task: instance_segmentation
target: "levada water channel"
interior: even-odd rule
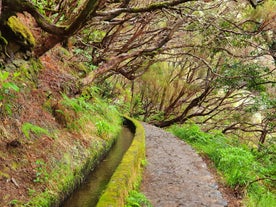
[[[100,196],[103,191],[108,183],[112,175],[122,159],[123,156],[129,147],[132,141],[134,135],[128,127],[123,126],[122,130],[115,143],[112,147],[105,159],[101,161],[97,167],[89,174],[87,178],[84,182],[60,207],[94,207],[97,203]]]

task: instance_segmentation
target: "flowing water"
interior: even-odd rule
[[[83,184],[65,201],[61,207],[94,207],[97,203],[100,195],[105,188],[109,181],[112,175],[119,164],[124,154],[129,147],[132,141],[133,137],[133,133],[127,127],[123,127],[122,130],[115,143],[104,160],[95,168],[87,178]]]

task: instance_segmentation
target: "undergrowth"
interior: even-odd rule
[[[153,207],[147,198],[144,194],[136,190],[133,190],[129,192],[129,195],[126,201],[126,203],[125,207]]]
[[[32,124],[28,122],[27,122],[22,125],[22,131],[26,138],[29,139],[31,138],[31,134],[30,134],[31,132],[38,136],[40,136],[44,134],[48,136],[51,136],[48,130],[40,127],[36,125]]]
[[[210,133],[206,133],[200,130],[199,126],[192,124],[186,124],[181,126],[175,125],[168,129],[180,138],[193,146],[198,151],[207,155],[214,163],[216,167],[223,176],[226,182],[226,184],[232,188],[239,189],[244,195],[244,205],[251,207],[272,207],[276,206],[276,196],[275,192],[276,182],[275,184],[276,176],[276,155],[275,144],[271,144],[263,147],[262,152],[254,148],[250,148],[246,145],[239,143],[236,139],[226,136],[219,132]]]
[[[94,94],[93,98],[85,96],[81,96],[74,98],[70,98],[64,94],[59,111],[66,119],[66,126],[69,130],[74,132],[79,131],[88,131],[90,134],[95,132],[102,140],[94,140],[89,148],[86,148],[80,145],[78,149],[64,154],[62,158],[57,162],[50,172],[46,171],[46,164],[38,160],[36,171],[36,177],[34,182],[39,183],[45,183],[47,179],[47,186],[43,192],[39,192],[33,193],[32,198],[29,202],[23,205],[27,207],[35,207],[33,206],[47,207],[59,202],[58,198],[62,195],[66,195],[68,193],[80,182],[84,179],[84,177],[93,166],[97,163],[99,158],[111,144],[121,128],[122,121],[119,113],[115,107],[108,105],[107,101]],[[48,134],[44,129],[26,122],[22,130],[27,138],[30,136],[29,132],[37,134]],[[90,128],[91,122],[94,127]]]
[[[14,83],[14,79],[15,79],[21,74],[17,72],[13,74],[11,80],[9,80],[10,73],[6,71],[2,71],[2,68],[0,64],[0,67],[0,108],[0,113],[11,115],[12,113],[12,108],[13,98],[16,96],[12,93],[15,92],[19,92],[20,90],[20,88]]]
[[[85,95],[75,98],[70,98],[63,94],[63,99],[62,104],[68,108],[72,110],[77,114],[77,118],[71,119],[67,124],[67,128],[75,130],[84,129],[87,122],[92,122],[95,126],[97,135],[103,138],[107,138],[114,135],[119,133],[120,127],[122,121],[120,115],[115,106],[109,104],[106,100],[102,99],[95,94],[97,93],[93,93],[93,97]]]

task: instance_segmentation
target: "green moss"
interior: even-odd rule
[[[18,166],[18,163],[14,161],[12,162],[11,163],[11,167],[13,170],[17,170]]]
[[[145,159],[145,134],[144,129],[140,122],[130,118],[128,118],[135,126],[135,135],[131,145],[125,154],[120,164],[117,168],[112,177],[105,191],[98,201],[97,207],[111,207],[124,206],[129,191],[130,191],[134,188],[137,181],[141,176],[142,172],[143,163]]]
[[[10,178],[10,175],[4,172],[0,171],[0,179],[5,178],[6,179]]]
[[[81,62],[82,63],[71,63],[69,62],[70,67],[74,68],[74,72],[77,77],[85,77],[88,72],[90,71],[88,67],[86,66],[85,65],[85,64]]]
[[[30,84],[34,86],[37,86],[38,82],[38,77],[39,71],[42,67],[41,62],[40,64],[39,60],[32,59],[28,61],[17,60],[19,61],[18,64],[20,66],[19,71],[20,69],[20,75],[18,79],[26,84]]]
[[[58,52],[57,54],[62,58],[63,57],[70,57],[71,55],[70,51],[63,47],[58,47],[56,48]]]
[[[12,16],[8,19],[7,24],[7,25],[17,37],[19,37],[20,42],[26,47],[31,47],[35,46],[35,39],[33,35],[29,29],[23,24],[22,23],[16,16]]]

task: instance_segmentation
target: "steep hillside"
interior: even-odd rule
[[[85,67],[72,62],[73,54],[61,46],[57,46],[39,59],[32,58],[30,53],[26,58],[27,51],[9,44],[7,54],[1,52],[1,67],[0,76],[1,80],[0,101],[1,106],[0,111],[1,115],[0,130],[0,200],[1,206],[47,206],[57,202],[71,190],[77,184],[82,180],[84,176],[111,145],[120,128],[120,118],[115,108],[111,107],[97,96],[93,88],[82,89],[78,85],[77,78],[83,71]],[[25,21],[28,25],[32,23],[28,18],[21,17],[21,22]],[[40,36],[33,24],[33,33],[35,38]]]

